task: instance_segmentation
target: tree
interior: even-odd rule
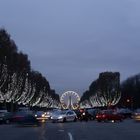
[[[58,100],[58,95],[55,94],[50,92],[51,91],[49,83],[45,77],[39,72],[31,70],[31,67],[30,62],[27,55],[21,52],[19,52],[15,43],[5,29],[0,29],[0,102],[8,103],[15,104],[33,106],[47,107],[51,106],[52,102],[52,100],[60,102]]]
[[[120,74],[118,72],[114,73],[110,72],[103,72],[105,73],[100,73],[99,78],[97,80],[93,81],[89,88],[89,91],[86,91],[83,95],[81,99],[81,103],[82,102],[86,100],[87,103],[87,100],[90,102],[93,107],[102,106],[112,106],[116,105],[119,101],[121,96],[120,87]]]

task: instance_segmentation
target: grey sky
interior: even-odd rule
[[[105,71],[119,71],[121,74],[121,80],[140,72],[140,7],[140,0],[23,0],[0,0],[0,26],[6,28],[18,46],[18,48],[29,55],[33,69],[40,71],[47,78],[50,83],[51,87],[55,89],[57,93],[61,94],[63,92],[67,90],[74,90],[82,94],[82,92],[86,90],[92,81],[98,78],[98,73]]]

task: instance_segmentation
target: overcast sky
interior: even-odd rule
[[[65,91],[69,90],[73,90],[81,94],[87,89],[93,80],[97,79],[100,72],[109,71],[119,71],[121,74],[121,80],[123,80],[130,76],[140,72],[140,0],[0,0],[0,27],[4,27],[9,33],[16,43],[19,49],[28,55],[32,65],[32,68],[41,72],[46,77],[50,84],[51,88],[55,89],[57,93],[61,94]]]

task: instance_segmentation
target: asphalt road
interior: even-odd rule
[[[119,123],[99,123],[94,121],[84,122],[80,122],[60,123],[54,123],[48,122],[39,127],[19,127],[12,125],[0,125],[0,140],[140,140],[140,123],[136,123],[131,120],[126,120],[126,121]]]

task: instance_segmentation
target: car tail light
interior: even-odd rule
[[[105,117],[105,115],[102,115],[102,117]]]

